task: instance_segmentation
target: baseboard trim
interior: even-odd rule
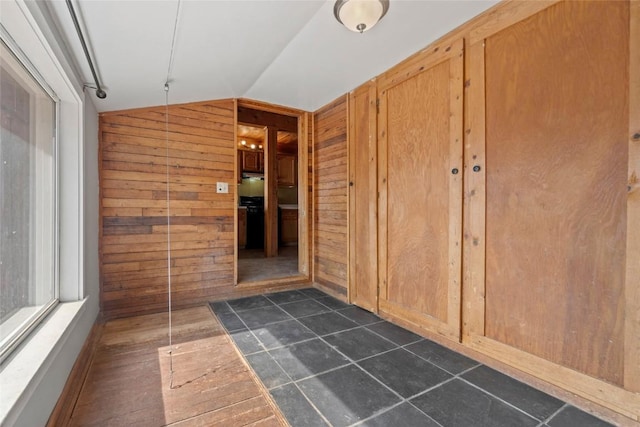
[[[47,423],[47,427],[52,427],[70,424],[71,418],[77,401],[84,384],[98,344],[102,335],[103,327],[103,322],[98,319],[94,324],[75,362],[59,398],[51,414]]]

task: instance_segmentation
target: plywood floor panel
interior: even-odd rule
[[[174,311],[172,315],[172,352],[168,344],[168,314],[164,313],[114,320],[106,324],[84,384],[72,414],[70,426],[120,426],[125,425],[148,426],[172,425],[189,426],[238,425],[282,426],[286,423],[261,386],[239,355],[208,307],[196,308]]]

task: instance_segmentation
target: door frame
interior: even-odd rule
[[[310,280],[310,236],[309,232],[312,216],[310,209],[309,176],[307,167],[303,165],[309,165],[309,127],[311,123],[311,113],[300,110],[247,99],[236,99],[236,105],[234,121],[236,132],[238,123],[259,126],[266,126],[265,124],[253,123],[245,118],[238,120],[238,108],[248,108],[266,113],[274,113],[297,119],[298,146],[297,151],[298,207],[298,275],[285,278],[243,283],[238,283],[238,251],[237,238],[234,239],[234,282],[237,286],[250,288],[263,286],[267,284],[283,284]],[[234,230],[237,237],[238,218],[237,220],[237,208],[234,217]],[[234,144],[236,158],[235,167],[239,168],[237,159],[238,153],[237,144]],[[236,190],[234,198],[235,206],[238,206],[238,195]],[[234,177],[241,171],[236,170]]]

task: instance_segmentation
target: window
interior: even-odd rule
[[[51,91],[30,70],[30,64],[20,60],[7,44],[0,42],[0,260],[0,360],[4,359],[26,333],[33,328],[56,303],[58,298],[57,282],[56,159],[56,102]]]

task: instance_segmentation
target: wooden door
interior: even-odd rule
[[[379,239],[380,312],[406,321],[455,340],[460,337],[460,304],[462,193],[462,144],[463,40],[456,40],[422,53],[379,78],[380,107],[378,128]]]
[[[290,245],[292,246],[297,245],[298,239],[298,209],[293,209],[283,208],[280,212],[280,235],[281,243],[286,246]]]
[[[638,59],[630,66],[630,2],[571,2],[557,3],[507,26],[479,28],[470,48],[470,147],[466,160],[469,201],[465,272],[466,341],[478,349],[590,399],[613,404],[618,412],[640,414],[640,400],[618,387],[639,391],[640,321],[640,278],[631,273],[638,268],[638,243],[631,241],[630,233],[638,234],[638,194],[632,195],[634,176],[639,167],[637,141],[635,159],[629,154],[634,144],[629,138],[630,116],[638,127],[637,106],[629,103],[630,69],[637,76]],[[638,81],[630,83],[632,91],[638,91]],[[629,210],[635,196],[636,210]]]
[[[349,168],[349,294],[350,302],[370,311],[378,313],[377,230],[377,152],[376,127],[377,123],[376,104],[376,81],[370,81],[350,94],[348,107],[349,119],[348,144]]]
[[[262,152],[242,150],[242,167],[243,171],[248,172],[263,172],[262,159]]]
[[[278,154],[277,158],[278,166],[278,186],[293,186],[297,185],[297,160],[296,156],[292,155],[282,154]]]
[[[246,245],[247,235],[247,208],[240,208],[237,210],[238,222],[238,247],[244,249]]]

